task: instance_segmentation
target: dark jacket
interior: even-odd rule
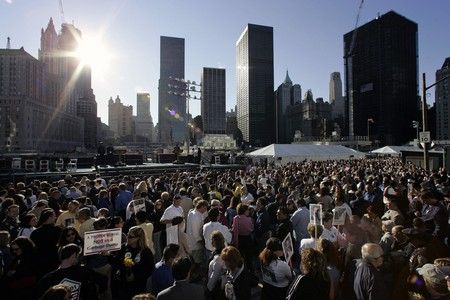
[[[30,236],[31,240],[35,243],[36,247],[37,266],[39,273],[38,275],[43,275],[53,270],[57,267],[59,263],[58,252],[57,244],[62,230],[60,227],[48,224],[45,224],[38,228],[33,231]]]
[[[291,299],[300,300],[328,300],[330,291],[330,282],[325,280],[321,278],[315,278],[309,274],[305,275],[298,275],[302,276],[296,287],[294,292],[292,294]]]
[[[272,237],[276,237],[277,238],[281,241],[283,241],[290,232],[291,234],[291,236],[294,243],[294,238],[292,233],[293,229],[293,227],[291,221],[288,219],[284,219],[286,220],[279,221],[272,235]]]
[[[191,299],[196,299],[201,300],[205,299],[204,290],[201,285],[190,283],[186,280],[182,280],[180,281],[175,281],[172,286],[160,292],[157,296],[157,300],[170,300]]]
[[[363,259],[358,263],[356,268],[354,282],[354,290],[357,300],[375,300],[380,299],[387,300],[390,298],[385,285],[382,273],[375,268],[372,264]]]
[[[262,210],[256,213],[255,228],[255,236],[258,238],[262,237],[265,233],[269,231],[270,227],[270,217],[266,209],[264,207]]]
[[[234,279],[232,283],[233,285],[233,291],[236,298],[236,300],[247,300],[251,299],[251,288],[256,286],[258,283],[258,279],[255,275],[251,273],[245,268],[244,269],[244,270]]]
[[[97,286],[98,286],[100,292],[105,291],[107,284],[107,278],[83,266],[76,265],[71,267],[62,269],[57,269],[54,271],[47,274],[39,281],[37,289],[37,296],[39,297],[43,295],[47,289],[55,285],[62,283],[66,285],[69,285],[72,291],[72,295],[76,293],[78,294],[80,300],[87,299],[98,299]]]

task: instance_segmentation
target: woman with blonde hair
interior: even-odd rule
[[[127,237],[127,243],[119,252],[116,256],[115,262],[115,266],[117,270],[116,282],[118,297],[120,299],[128,299],[137,294],[145,292],[147,279],[151,276],[154,268],[154,257],[152,252],[147,245],[145,233],[142,228],[135,226],[130,228]]]
[[[313,248],[301,249],[301,262],[300,267],[302,274],[297,277],[289,290],[287,296],[288,299],[316,300],[329,300],[330,296],[330,281],[326,266],[326,262],[323,254]]]
[[[148,186],[146,182],[147,181],[140,181],[137,185],[135,190],[134,191],[133,199],[140,199],[141,197],[141,193],[148,193]]]

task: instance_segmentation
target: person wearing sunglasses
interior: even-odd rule
[[[135,226],[130,228],[127,237],[127,244],[116,254],[114,261],[116,271],[115,282],[114,286],[116,287],[114,290],[118,299],[129,299],[134,295],[146,292],[146,286],[147,280],[152,274],[155,266],[153,253],[147,245],[145,233],[142,228]]]

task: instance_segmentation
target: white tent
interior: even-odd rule
[[[369,153],[385,155],[397,156],[401,156],[401,152],[403,151],[408,152],[414,152],[421,153],[424,151],[418,147],[414,146],[384,146],[384,147],[376,149]],[[430,153],[442,153],[442,151],[438,150],[430,150]]]
[[[268,160],[283,164],[290,162],[298,162],[306,160],[320,161],[333,159],[337,160],[344,159],[364,158],[366,154],[340,145],[324,145],[302,144],[273,144],[254,151],[247,154],[248,156],[253,157],[267,158]]]

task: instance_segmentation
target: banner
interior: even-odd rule
[[[121,249],[122,235],[122,228],[116,228],[114,229],[91,231],[84,233],[84,255],[91,255],[106,251],[115,251]]]
[[[289,263],[291,258],[294,253],[294,248],[292,240],[291,233],[289,233],[282,242],[283,251],[286,262]]]

